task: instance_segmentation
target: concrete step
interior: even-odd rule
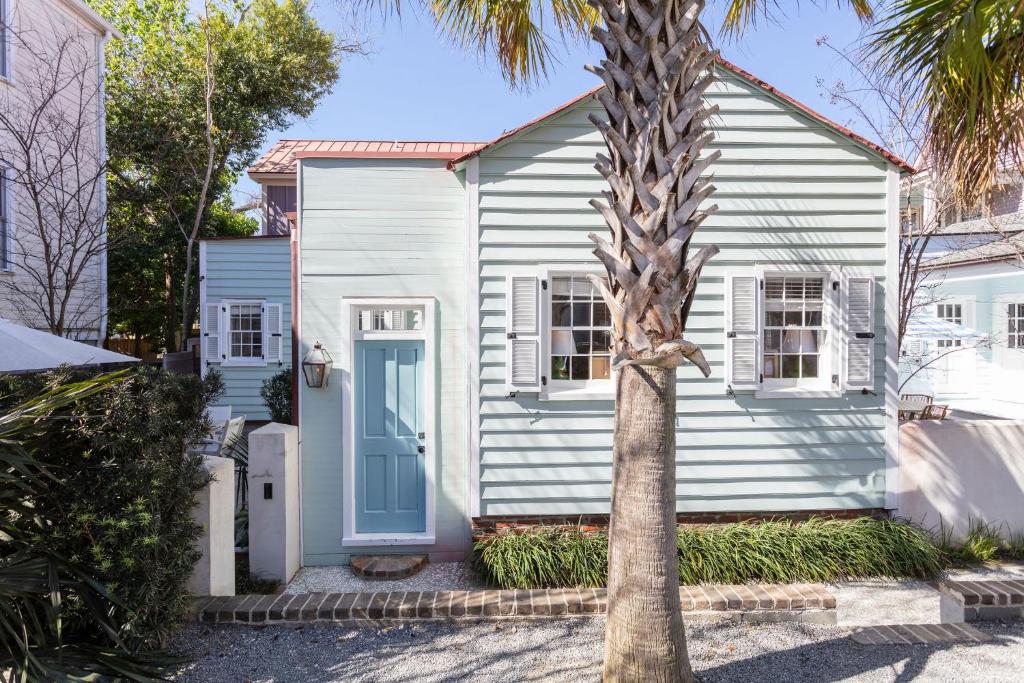
[[[421,554],[417,555],[369,555],[353,556],[350,561],[351,569],[355,575],[365,579],[378,580],[394,580],[405,579],[418,573],[427,565],[428,559],[426,555]]]

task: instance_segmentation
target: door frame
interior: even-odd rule
[[[435,479],[437,444],[436,409],[438,396],[436,341],[437,300],[431,297],[344,297],[342,301],[341,326],[342,339],[340,365],[342,370],[342,453],[343,483],[342,546],[429,545],[435,543],[435,524],[436,502]],[[426,437],[424,441],[425,501],[425,531],[417,533],[399,533],[357,532],[355,528],[355,431],[354,376],[355,342],[363,340],[411,340],[424,342],[424,381],[422,391]],[[358,312],[368,308],[389,307],[420,307],[423,311],[423,322],[421,330],[376,332],[358,331]]]

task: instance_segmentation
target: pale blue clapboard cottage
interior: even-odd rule
[[[613,387],[608,348],[609,315],[584,278],[598,268],[586,233],[605,228],[588,201],[605,187],[592,162],[604,143],[586,116],[599,108],[591,92],[489,143],[281,141],[250,170],[268,200],[296,203],[267,210],[293,218],[294,329],[298,360],[319,341],[335,359],[327,388],[298,387],[304,564],[344,564],[350,555],[368,552],[427,552],[435,559],[463,557],[473,527],[508,522],[600,520],[609,507]],[[713,126],[722,158],[714,166],[719,212],[705,223],[696,240],[720,244],[722,252],[704,269],[687,336],[703,345],[714,372],[707,380],[691,367],[679,372],[678,511],[685,519],[734,512],[757,514],[894,510],[897,463],[895,297],[899,181],[908,164],[796,103],[731,64],[720,62],[709,99],[722,108]],[[221,347],[237,333],[222,326]],[[251,296],[263,299],[257,277]],[[292,196],[275,188],[294,184]]]

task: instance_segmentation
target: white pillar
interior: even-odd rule
[[[192,595],[231,596],[235,594],[234,539],[234,461],[227,458],[204,456],[204,468],[211,477],[211,481],[197,496],[196,505],[193,511],[193,518],[204,529],[198,543],[202,555],[190,578],[189,589]]]
[[[294,425],[271,423],[249,433],[248,489],[249,507],[249,556],[250,574],[257,579],[275,580],[283,584],[291,580],[300,567],[298,431]]]

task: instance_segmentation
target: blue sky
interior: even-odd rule
[[[312,116],[270,136],[267,145],[280,138],[488,140],[567,101],[599,82],[581,67],[600,60],[600,50],[590,42],[563,48],[548,80],[526,92],[510,90],[493,61],[464,51],[439,38],[429,18],[412,11],[409,2],[400,19],[372,14],[354,19],[344,8],[347,0],[319,0],[314,11],[320,22],[341,37],[366,40],[369,54],[346,58],[333,92],[323,100]],[[850,80],[849,69],[829,50],[816,44],[818,37],[827,36],[831,44],[843,49],[855,43],[862,28],[851,12],[837,10],[835,2],[803,3],[790,9],[783,23],[762,22],[739,41],[717,42],[723,56],[822,113],[842,123],[849,123],[850,115],[828,102],[817,81]],[[711,0],[705,22],[716,36],[720,22],[720,4]],[[244,177],[236,189],[236,200],[256,191],[256,185]]]

